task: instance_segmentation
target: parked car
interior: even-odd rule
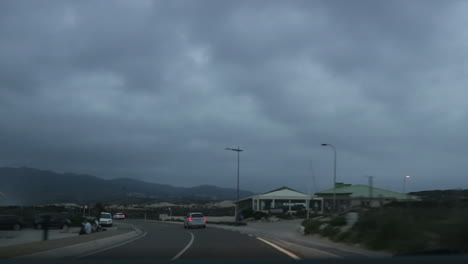
[[[24,226],[24,223],[21,217],[13,215],[0,215],[0,228],[4,229],[8,229],[19,230]]]
[[[100,215],[100,217],[99,222],[101,226],[109,226],[109,227],[113,225],[112,215],[111,214],[106,212],[102,212]]]
[[[71,221],[64,216],[60,215],[52,215],[45,214],[41,215],[38,215],[34,220],[34,228],[39,229],[43,229],[45,225],[46,223],[50,229],[51,226],[52,227],[64,229],[68,229],[71,225]]]
[[[119,213],[114,214],[113,218],[116,220],[122,220],[126,218],[126,215],[122,213],[119,212]]]
[[[206,221],[207,221],[206,217],[204,217],[202,213],[189,213],[184,219],[184,228],[190,228],[195,227],[206,228]]]

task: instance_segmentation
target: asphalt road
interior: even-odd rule
[[[131,221],[134,225],[142,229],[147,233],[141,237],[128,243],[85,256],[84,259],[107,259],[105,260],[140,259],[175,260],[192,260],[215,259],[223,260],[242,259],[256,259],[292,261],[292,257],[255,237],[233,231],[230,231],[208,226],[206,229],[184,229],[181,224],[176,224],[147,221]]]

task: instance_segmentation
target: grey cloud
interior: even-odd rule
[[[394,1],[377,3],[373,1],[268,1],[239,1],[233,2],[205,1],[1,1],[0,6],[0,117],[5,125],[0,132],[0,164],[10,166],[30,166],[53,170],[95,174],[102,177],[128,177],[183,186],[211,183],[223,186],[235,186],[235,155],[223,150],[227,146],[239,146],[247,149],[242,154],[242,188],[261,191],[282,185],[311,190],[313,173],[321,188],[329,187],[332,163],[330,150],[319,146],[322,142],[334,143],[339,149],[339,179],[353,183],[365,183],[364,174],[375,174],[377,186],[400,190],[404,174],[414,174],[411,190],[465,186],[463,160],[467,153],[464,137],[467,131],[463,71],[466,67],[462,20],[467,6],[457,1]]]

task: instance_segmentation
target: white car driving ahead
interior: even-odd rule
[[[206,222],[207,220],[202,213],[189,213],[184,219],[184,228],[190,228],[195,227],[206,228]]]
[[[100,215],[99,222],[101,226],[106,226],[111,227],[113,224],[112,216],[111,214],[106,212],[102,212]]]

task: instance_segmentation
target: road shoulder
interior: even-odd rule
[[[359,257],[385,257],[391,255],[384,252],[376,252],[340,243],[336,243],[325,239],[311,236],[306,236],[300,233],[300,229],[297,223],[291,223],[286,227],[284,222],[282,223],[269,223],[264,225],[258,224],[243,226],[233,226],[211,225],[209,227],[226,229],[252,235],[266,239],[282,247],[292,251],[305,258],[317,257],[324,258]]]
[[[43,241],[34,242],[18,245],[2,247],[0,249],[0,258],[29,258],[33,259],[40,258],[53,258],[76,257],[91,250],[95,250],[136,237],[144,231],[135,228],[133,225],[125,224],[121,224],[117,230],[108,231],[73,237]]]

